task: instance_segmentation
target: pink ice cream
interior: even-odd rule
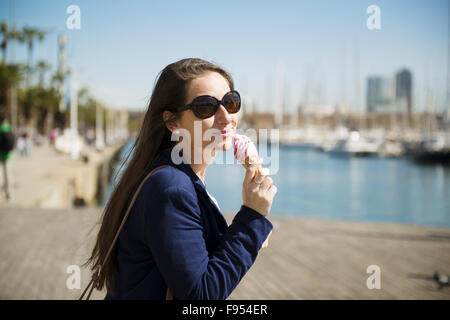
[[[255,163],[259,160],[258,152],[254,144],[249,137],[245,136],[246,135],[234,134],[233,139],[234,155],[238,162],[240,163],[247,169],[250,164]]]

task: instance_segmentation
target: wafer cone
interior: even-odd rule
[[[262,162],[258,155],[254,154],[250,156],[248,156],[246,157],[244,162],[242,163],[243,167],[247,170],[249,169],[250,165],[257,163],[257,168],[254,176],[256,176],[261,169],[262,168],[261,164]]]
[[[251,140],[247,137],[243,135],[236,134],[233,138],[234,154],[239,163],[243,165],[246,170],[253,164],[257,164],[257,169],[254,176],[262,169],[261,165],[262,161],[259,156],[256,148]],[[244,157],[245,155],[245,159],[241,159]]]

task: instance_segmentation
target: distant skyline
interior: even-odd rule
[[[425,86],[431,88],[429,97],[438,110],[444,109],[446,101],[449,1],[439,0],[427,1],[423,0],[369,1],[360,0],[338,1],[229,1],[225,2],[215,1],[86,1],[46,0],[42,1],[2,0],[0,4],[0,21],[10,21],[11,5],[14,1],[14,15],[16,27],[31,26],[52,31],[43,42],[35,44],[33,62],[43,59],[52,64],[52,73],[57,69],[57,35],[64,32],[69,38],[67,65],[75,69],[79,87],[87,87],[96,98],[111,107],[144,110],[147,106],[156,76],[167,64],[186,57],[199,57],[218,63],[232,74],[238,91],[251,97],[259,111],[274,111],[277,94],[275,80],[280,76],[276,66],[284,66],[287,109],[291,111],[306,99],[315,103],[320,97],[321,104],[347,103],[353,111],[366,110],[366,86],[368,76],[392,77],[403,68],[410,70],[413,78],[413,110],[424,110],[426,97]],[[70,30],[66,28],[67,7],[74,4],[81,8],[81,30]],[[368,5],[378,5],[381,10],[381,30],[368,30],[366,25]],[[15,61],[26,62],[26,46],[15,45]],[[8,57],[12,57],[10,45]],[[354,93],[359,86],[359,94]]]

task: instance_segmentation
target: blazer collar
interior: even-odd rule
[[[177,168],[187,174],[191,179],[194,184],[195,188],[201,191],[206,193],[206,187],[199,177],[194,172],[189,164],[182,162],[179,164],[175,164],[172,160],[171,155],[173,147],[169,147],[161,151],[161,153],[155,167],[158,166],[167,164]]]
[[[215,214],[219,220],[219,227],[222,233],[224,232],[228,225],[226,220],[219,209],[210,197],[206,191],[206,187],[199,177],[194,172],[189,164],[183,162],[179,164],[174,163],[171,158],[171,154],[173,147],[162,150],[156,163],[155,167],[166,164],[174,167],[182,171],[188,175],[191,179],[197,192],[203,193],[205,197],[210,203],[212,207]]]

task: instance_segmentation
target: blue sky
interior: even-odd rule
[[[170,1],[115,1],[15,0],[15,21],[18,28],[27,25],[51,30],[45,41],[36,44],[33,60],[46,59],[55,69],[57,65],[57,34],[62,33],[69,35],[68,62],[76,71],[79,86],[87,86],[93,95],[111,107],[121,108],[144,109],[149,99],[156,75],[168,64],[185,57],[200,57],[216,62],[227,69],[233,75],[238,90],[250,96],[260,110],[274,110],[275,84],[278,66],[284,66],[288,111],[305,100],[333,105],[342,101],[357,111],[364,107],[366,76],[377,75],[392,77],[400,68],[407,67],[414,73],[414,107],[420,111],[424,108],[426,84],[431,88],[429,96],[438,109],[444,108],[447,71],[448,24],[448,0],[342,1],[260,1]],[[81,8],[81,30],[66,29],[67,8],[72,3]],[[368,30],[366,8],[373,3],[381,8],[381,30]],[[0,0],[0,20],[9,20],[11,0]],[[25,61],[26,55],[25,45],[15,46],[15,61]],[[355,94],[358,77],[360,90],[358,101]],[[357,69],[355,62],[355,53],[359,56]]]

